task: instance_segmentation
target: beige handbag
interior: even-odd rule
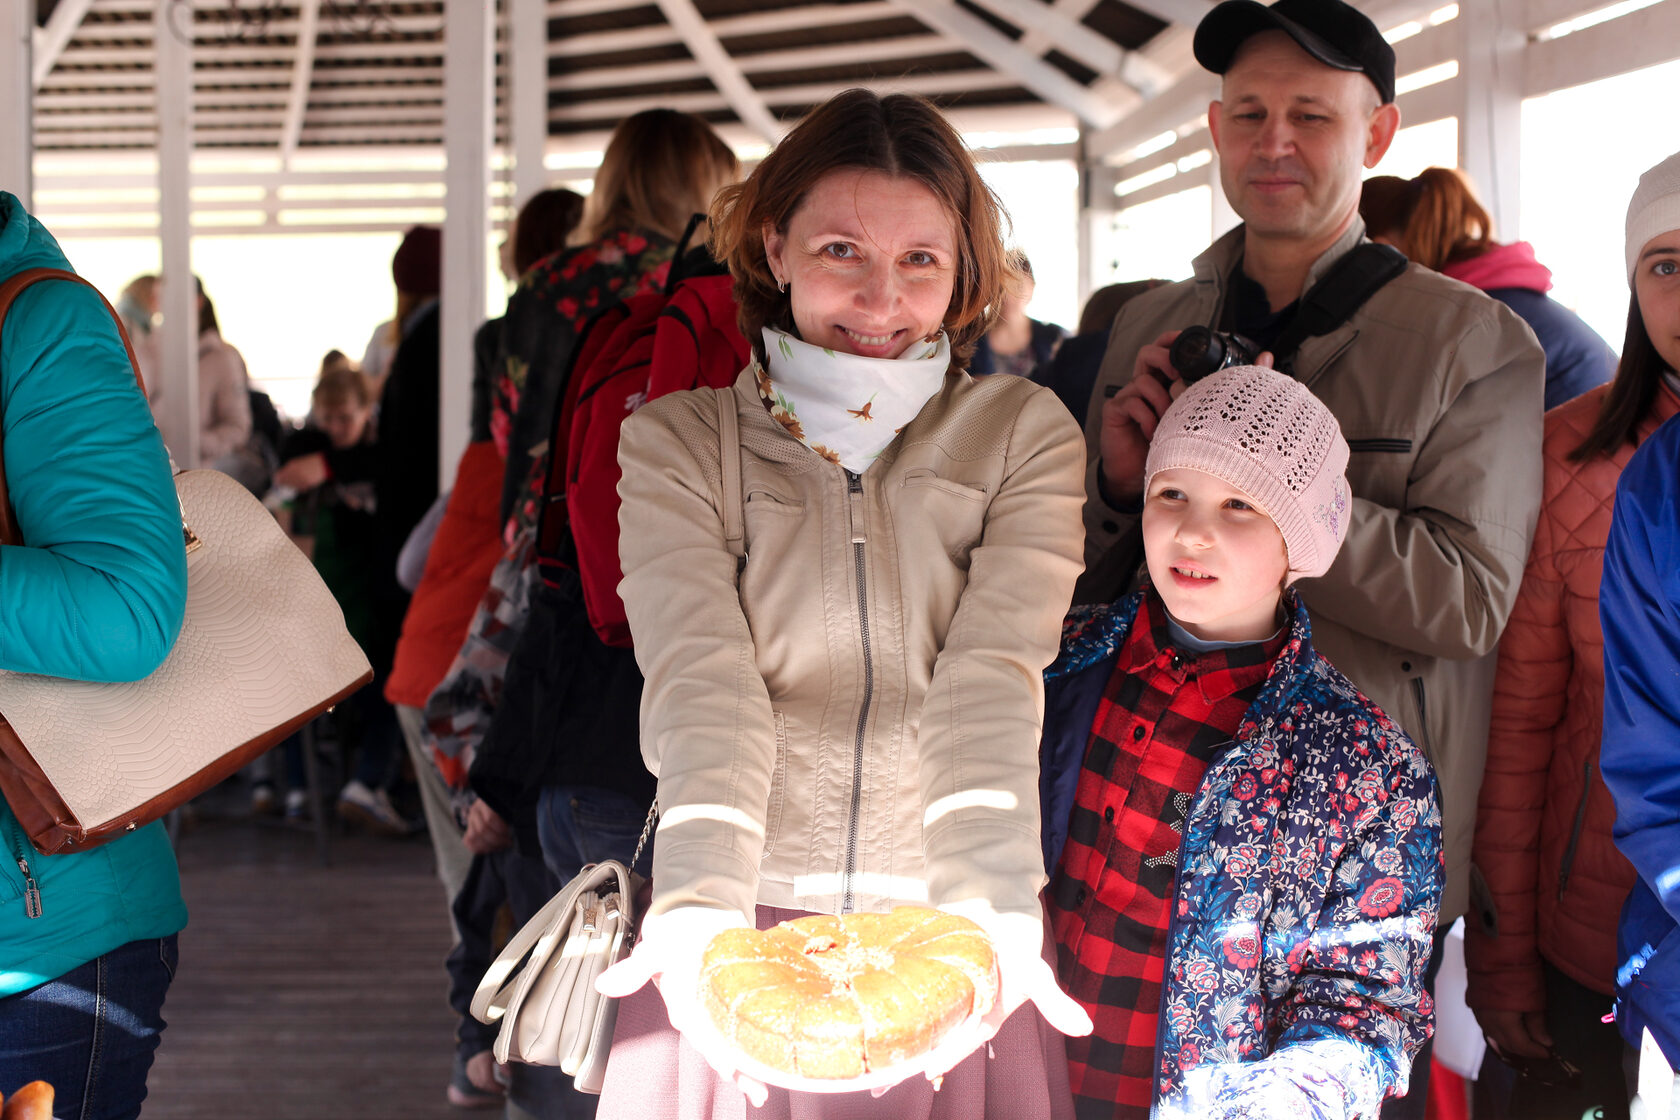
[[[634,942],[633,903],[636,877],[621,862],[606,861],[586,867],[515,935],[482,979],[470,1008],[474,1017],[487,1024],[502,1023],[493,1048],[497,1061],[556,1066],[573,1077],[576,1090],[599,1094],[616,1020],[617,1001],[599,994],[594,982],[606,968],[627,956]]]
[[[0,670],[0,791],[37,850],[47,854],[104,843],[155,819],[219,782],[372,679],[372,667],[346,628],[342,611],[315,570],[267,511],[242,485],[217,471],[195,470],[175,474],[187,554],[187,601],[181,633],[163,665],[138,683],[94,683]],[[70,273],[42,269],[19,274],[0,287],[0,324],[17,290],[40,278],[83,280]],[[13,515],[0,468],[0,543],[23,544]]]

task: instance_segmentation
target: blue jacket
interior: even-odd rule
[[[1616,804],[1615,840],[1640,876],[1624,907],[1618,936],[1617,1019],[1625,1040],[1637,1047],[1648,1025],[1671,1065],[1680,1068],[1680,787],[1680,476],[1680,416],[1668,420],[1636,451],[1619,478],[1598,601],[1604,638],[1604,724],[1599,767]]]
[[[177,637],[185,608],[186,572],[180,518],[166,454],[113,322],[94,291],[68,282],[46,280],[30,287],[15,302],[0,333],[0,402],[5,470],[25,547],[0,547],[0,669],[88,680],[140,680],[163,662]],[[47,857],[34,852],[9,808],[0,803],[0,997],[35,987],[130,941],[177,933],[187,922],[175,861],[160,823],[92,850]],[[0,280],[30,267],[71,267],[50,234],[12,195],[0,191]],[[42,916],[26,916],[21,862],[26,862],[40,892]]]
[[[1291,594],[1292,632],[1231,744],[1210,763],[1185,824],[1157,1043],[1158,1116],[1374,1117],[1385,1095],[1405,1092],[1412,1056],[1432,1032],[1433,1006],[1423,982],[1442,891],[1441,822],[1432,767],[1400,729],[1313,649],[1307,612]],[[1067,619],[1061,654],[1047,671],[1045,736],[1040,757],[1046,870],[1058,860],[1096,708],[1141,600],[1139,592],[1110,605],[1076,609]]]
[[[1488,288],[1487,294],[1505,304],[1518,314],[1533,330],[1546,355],[1545,409],[1550,410],[1613,378],[1619,362],[1616,353],[1603,338],[1573,312],[1544,293],[1522,287]]]

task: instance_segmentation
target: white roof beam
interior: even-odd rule
[[[890,40],[796,48],[738,56],[734,61],[745,74],[753,74],[787,70],[795,71],[823,66],[853,63],[863,60],[875,62],[897,59],[923,57],[965,48],[938,35],[919,35]],[[623,88],[669,81],[679,81],[708,76],[703,66],[692,58],[620,67],[580,69],[549,77],[547,83],[549,90],[583,90],[605,88]]]
[[[556,19],[627,10],[638,7],[646,6],[648,0],[547,0],[546,11],[546,19]]]
[[[897,0],[872,0],[854,4],[818,4],[718,18],[707,21],[712,33],[720,40],[738,37],[776,34],[812,28],[854,24],[897,17],[904,14]],[[676,31],[670,25],[655,25],[616,31],[592,32],[550,41],[549,57],[587,57],[594,54],[668,45],[680,41]]]
[[[1036,21],[1023,26],[1023,35],[1020,41],[1021,48],[1034,55],[1041,55],[1056,45],[1048,34],[1036,26]],[[1092,10],[1096,7],[1098,0],[1054,0],[1052,7],[1059,14],[1077,24]]]
[[[1102,75],[1117,74],[1125,53],[1120,46],[1063,13],[1036,0],[978,0],[979,4],[1022,30],[1024,35],[1030,27],[1038,36],[1048,40],[1050,46]],[[1029,49],[1024,40],[1018,44],[1023,52],[1035,57],[1042,53],[1042,49]]]
[[[60,0],[35,38],[33,58],[31,68],[34,87],[38,89],[46,75],[50,73],[64,49],[82,22],[93,0]],[[24,4],[25,9],[32,11],[35,5]]]
[[[300,12],[296,53],[286,114],[279,150],[283,164],[289,161],[297,147],[312,85],[314,56],[316,47],[318,17],[320,0],[299,0]]]
[[[658,0],[658,5],[667,20],[680,35],[688,50],[705,69],[709,80],[723,94],[737,118],[759,133],[772,145],[781,139],[783,128],[728,53],[691,0]]]
[[[986,69],[930,75],[915,75],[878,83],[816,84],[770,88],[762,92],[770,105],[801,106],[818,104],[846,89],[861,86],[881,93],[908,92],[925,94],[1008,88],[1019,84],[1012,75]],[[697,113],[729,108],[722,95],[711,91],[594,100],[550,108],[549,119],[556,122],[621,118],[649,108],[666,107]]]
[[[1170,24],[1185,25],[1194,28],[1214,5],[1206,0],[1127,0],[1129,5]]]
[[[950,0],[895,0],[899,7],[927,25],[960,42],[978,58],[1007,75],[1045,100],[1073,112],[1088,124],[1100,128],[1112,124],[1124,111],[1123,107],[1113,105],[1039,58],[1030,54],[981,19],[958,7]]]
[[[1668,0],[1575,32],[1564,37],[1529,44],[1523,59],[1522,93],[1526,98],[1660,64],[1675,57],[1675,44],[1680,43],[1680,0]]]

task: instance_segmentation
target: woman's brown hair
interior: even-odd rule
[[[813,187],[825,176],[841,169],[863,169],[913,179],[931,190],[951,216],[957,231],[957,258],[952,300],[942,323],[951,343],[953,368],[965,366],[978,339],[990,326],[1011,273],[1003,243],[1005,218],[1001,205],[983,180],[959,136],[933,104],[914,95],[894,94],[883,97],[864,89],[851,89],[820,105],[787,135],[744,182],[727,187],[717,195],[711,211],[713,255],[732,271],[741,329],[763,363],[762,328],[768,325],[795,334],[789,298],[778,286],[767,262],[763,234],[766,224],[783,233]]]
[[[1656,350],[1644,325],[1636,294],[1631,294],[1626,332],[1617,372],[1600,406],[1593,427],[1568,456],[1573,461],[1585,461],[1599,455],[1612,455],[1625,443],[1635,443],[1638,428],[1653,406],[1667,366]]]
[[[706,211],[714,191],[738,177],[740,167],[735,155],[706,122],[693,115],[663,108],[640,112],[620,122],[609,141],[587,202],[584,239],[594,242],[618,229],[633,229],[654,232],[676,240],[694,213]]]
[[[512,257],[516,274],[522,275],[541,259],[564,248],[568,238],[582,219],[585,203],[583,196],[565,188],[550,188],[536,193],[520,208],[514,224]]]
[[[1493,246],[1492,220],[1459,171],[1432,166],[1411,181],[1391,176],[1376,176],[1364,181],[1359,209],[1371,237],[1383,237],[1395,243],[1411,260],[1438,272],[1451,263],[1482,255]]]

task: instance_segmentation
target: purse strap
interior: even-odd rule
[[[80,276],[67,270],[43,267],[22,270],[0,284],[0,334],[3,334],[4,323],[14,301],[23,290],[38,281],[50,279],[64,280],[85,286],[94,292],[115,322],[137,384],[144,396],[145,388],[139,364],[131,341],[119,315],[98,288]],[[20,545],[24,543],[10,498],[4,467],[3,450],[0,450],[0,545]]]

